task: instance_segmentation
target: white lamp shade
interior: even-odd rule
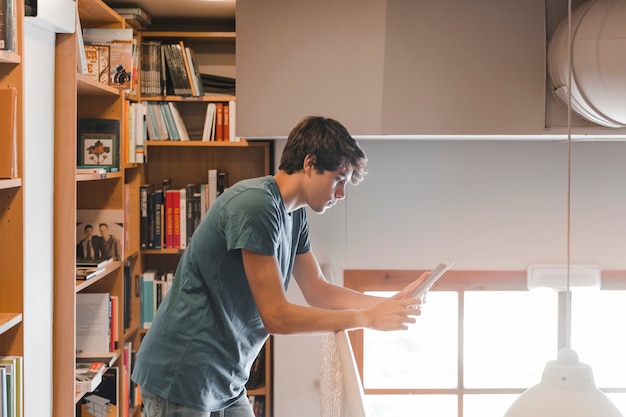
[[[568,347],[559,351],[557,360],[548,362],[544,370],[541,382],[525,391],[511,406],[504,417],[623,417],[617,408],[602,392],[597,389],[591,367],[587,364],[579,362],[577,353]]]

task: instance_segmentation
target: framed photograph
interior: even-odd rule
[[[90,167],[104,168],[111,172],[115,172],[119,171],[120,165],[120,120],[116,119],[79,119],[77,135],[78,136],[77,163],[77,167]]]
[[[77,263],[84,265],[89,264],[88,260],[96,261],[93,265],[99,266],[100,261],[111,259],[114,261],[124,261],[125,234],[124,227],[124,209],[78,209],[76,212],[76,255]]]

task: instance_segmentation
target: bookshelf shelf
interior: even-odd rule
[[[116,96],[120,96],[120,90],[116,88],[99,82],[95,80],[89,79],[82,75],[77,75],[77,89],[79,95],[93,95]]]
[[[4,189],[8,189],[17,188],[22,186],[22,182],[21,178],[18,178],[14,179],[1,179],[0,182],[0,190]]]
[[[100,181],[114,179],[122,178],[122,172],[112,172],[114,173],[96,174],[76,174],[76,182],[93,181]]]
[[[236,41],[236,32],[210,32],[206,31],[200,32],[178,31],[147,31],[142,33],[142,37],[146,39],[154,38],[164,40],[192,40],[209,42],[213,42],[217,40],[221,40]]]
[[[21,57],[18,53],[14,52],[0,51],[0,63],[15,64],[20,64],[21,62]]]
[[[236,97],[232,95],[218,94],[206,94],[202,96],[152,96],[142,97],[142,101],[161,101],[184,102],[219,102],[236,101]]]
[[[22,322],[22,313],[0,313],[0,334],[4,333],[13,328]]]
[[[174,141],[168,140],[166,141],[147,141],[147,146],[150,147],[210,147],[221,148],[238,147],[236,148],[244,147],[248,147],[249,143],[244,140],[237,142],[222,141],[218,141],[204,142],[199,140],[181,141]]]
[[[80,292],[99,282],[101,280],[108,277],[114,272],[120,269],[123,263],[114,261],[109,264],[105,266],[103,271],[92,278],[87,280],[76,280],[76,287],[75,292]]]

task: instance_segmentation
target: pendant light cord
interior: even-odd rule
[[[565,304],[565,327],[566,331],[565,340],[567,349],[571,347],[571,290],[570,286],[571,272],[571,141],[571,123],[572,91],[571,92],[572,83],[572,1],[568,0],[568,89],[567,124],[567,274]]]

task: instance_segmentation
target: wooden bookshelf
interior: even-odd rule
[[[140,169],[137,164],[125,165],[122,155],[124,130],[126,125],[124,110],[126,103],[126,93],[114,87],[91,80],[68,69],[76,69],[78,60],[77,34],[57,34],[56,49],[55,92],[55,108],[64,110],[55,114],[55,180],[54,208],[56,213],[54,221],[54,244],[55,264],[53,350],[54,369],[53,378],[53,417],[68,417],[75,416],[78,403],[83,395],[74,393],[75,383],[74,377],[76,357],[75,349],[76,325],[75,306],[77,293],[105,292],[118,297],[120,303],[118,311],[116,325],[120,332],[119,346],[113,354],[115,359],[112,365],[119,367],[120,381],[126,377],[122,361],[124,343],[137,337],[137,324],[134,333],[124,327],[124,265],[129,264],[133,268],[137,265],[138,245],[125,245],[124,259],[106,265],[103,272],[88,280],[75,280],[75,269],[77,234],[76,211],[82,209],[113,209],[125,211],[124,228],[128,231],[129,240],[138,238],[129,231],[138,228],[138,216],[132,215],[137,205],[130,201],[136,194],[131,187],[139,187],[138,173]],[[76,174],[77,156],[77,122],[78,118],[120,119],[120,171],[100,174]],[[124,28],[125,21],[101,0],[78,0],[78,10],[82,28]],[[118,407],[121,411],[127,405],[121,387],[118,396]],[[138,310],[134,315],[139,316]]]
[[[16,89],[17,97],[16,129],[17,177],[0,179],[0,248],[0,305],[0,356],[11,355],[24,356],[24,330],[23,325],[24,303],[24,216],[24,184],[22,177],[24,171],[23,156],[24,130],[24,99],[25,91],[23,58],[24,54],[23,43],[24,36],[23,26],[24,0],[15,0],[15,9],[16,49],[11,51],[0,51],[0,86],[4,88],[8,87]],[[4,144],[12,142],[12,138],[0,138]],[[0,120],[0,124],[14,123],[6,118]],[[3,110],[2,114],[8,113]]]
[[[146,184],[152,184],[158,190],[165,179],[170,179],[172,188],[177,189],[183,188],[187,184],[203,184],[208,182],[208,169],[215,169],[228,175],[228,186],[244,179],[272,174],[273,146],[272,141],[214,141],[204,142],[192,136],[190,141],[155,140],[146,142],[148,161],[143,168],[143,178]],[[232,65],[234,74],[234,61],[236,36],[234,32],[174,32],[162,31],[156,32],[144,31],[141,36],[143,40],[159,40],[165,43],[183,41],[195,50],[198,60],[203,60],[208,66],[214,65],[217,69]],[[157,101],[176,102],[189,132],[202,130],[207,103],[236,101],[236,96],[232,95],[206,93],[202,96],[142,96],[141,101]],[[141,263],[147,269],[156,269],[163,273],[175,270],[183,250],[176,248],[141,249]],[[260,386],[250,391],[249,395],[265,397],[265,416],[272,416],[272,357],[271,338],[265,348],[265,378]]]

